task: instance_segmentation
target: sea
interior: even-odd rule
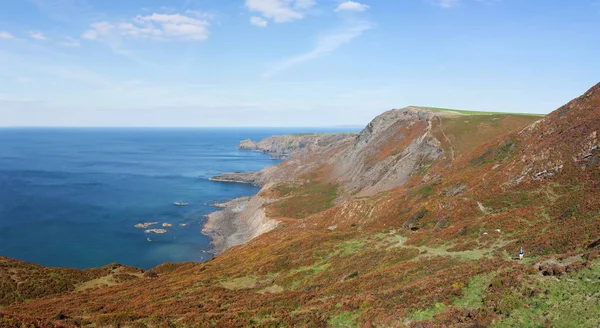
[[[297,133],[356,131],[355,129],[279,128],[4,128],[0,130],[0,255],[43,265],[84,269],[116,263],[148,269],[165,262],[205,261],[212,257],[210,238],[201,233],[206,214],[218,210],[212,204],[257,193],[259,189],[254,185],[208,181],[210,177],[226,172],[256,171],[279,162],[259,152],[238,149],[237,144],[244,139],[259,140],[268,136]],[[167,233],[161,235],[148,233],[134,225],[146,222],[159,222],[150,228],[166,229]],[[189,203],[189,206],[175,206],[175,202]],[[173,226],[163,228],[163,222]]]

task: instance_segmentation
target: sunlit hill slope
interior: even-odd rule
[[[260,327],[345,327],[526,326],[587,327],[600,325],[600,263],[597,249],[600,245],[600,154],[598,134],[600,127],[600,84],[545,117],[499,113],[488,114],[414,107],[385,112],[373,120],[359,135],[334,140],[253,175],[250,180],[264,187],[256,198],[262,200],[261,210],[268,218],[280,221],[276,228],[205,263],[165,264],[147,273],[124,267],[109,267],[83,272],[44,268],[8,259],[0,260],[0,325],[131,327],[255,326]],[[516,260],[520,246],[527,252],[524,261]]]

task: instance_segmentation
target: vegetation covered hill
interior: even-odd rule
[[[386,112],[372,122],[354,141],[308,156],[288,161],[266,171],[265,186],[258,197],[266,198],[264,211],[281,222],[277,228],[242,245],[229,249],[209,262],[172,264],[156,268],[157,278],[132,279],[118,284],[79,291],[71,289],[24,303],[19,300],[0,309],[0,322],[10,326],[20,321],[38,326],[175,327],[218,326],[297,327],[436,327],[517,326],[592,327],[600,325],[600,263],[597,250],[600,246],[600,154],[598,134],[600,127],[600,84],[546,117],[504,114],[482,115],[461,113],[457,115],[417,108]],[[519,261],[517,255],[520,246],[526,250],[525,260]]]

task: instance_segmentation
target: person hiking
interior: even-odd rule
[[[522,247],[521,246],[519,253],[519,259],[522,260],[524,256],[524,251]]]

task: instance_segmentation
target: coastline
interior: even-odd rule
[[[217,255],[229,248],[246,243],[256,237],[262,234],[270,231],[276,228],[279,223],[276,219],[268,218],[263,208],[264,205],[271,202],[267,199],[261,197],[257,195],[236,198],[224,203],[220,203],[212,205],[222,209],[206,215],[207,219],[203,226],[202,233],[207,236],[211,237],[212,253]]]
[[[292,179],[301,172],[305,171],[312,165],[303,165],[301,159],[310,154],[324,153],[333,149],[342,143],[355,140],[357,133],[350,133],[316,134],[298,134],[269,137],[257,142],[247,139],[240,142],[238,148],[250,151],[258,151],[268,155],[275,159],[284,159],[279,164],[267,166],[257,172],[243,172],[225,173],[209,178],[210,181],[225,183],[239,183],[252,184],[261,188],[261,192],[275,187],[278,181]],[[224,203],[212,205],[221,209],[207,215],[201,232],[211,238],[212,251],[216,256],[229,248],[243,244],[262,234],[274,230],[280,222],[276,219],[267,217],[264,206],[278,200],[268,197],[262,197],[260,191],[255,195],[237,198]]]
[[[246,208],[251,196],[236,198],[224,203],[219,203],[212,205],[222,209],[206,215],[206,219],[201,232],[205,235],[211,237],[211,244],[213,248],[212,252],[216,254],[222,253],[226,249],[246,242],[248,234],[244,232],[241,226],[240,213]]]

